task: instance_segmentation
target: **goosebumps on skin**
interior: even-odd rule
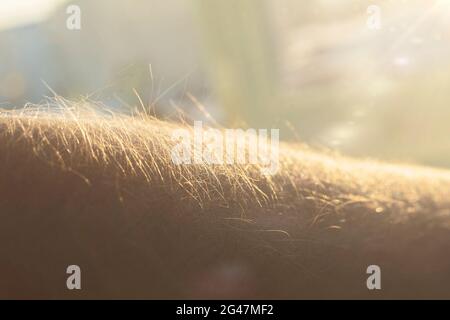
[[[450,298],[450,172],[410,166],[384,164],[372,161],[359,161],[335,155],[318,153],[300,145],[280,144],[279,171],[273,176],[263,176],[257,165],[212,165],[206,164],[174,165],[171,159],[172,142],[171,131],[181,127],[146,116],[100,115],[86,108],[69,108],[57,112],[26,110],[0,113],[0,298]],[[73,264],[79,265],[82,273],[82,289],[71,291],[66,288],[66,267]],[[368,265],[380,265],[382,290],[369,291],[366,286]]]

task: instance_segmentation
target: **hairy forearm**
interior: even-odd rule
[[[207,164],[175,165],[170,156],[174,144],[170,133],[179,126],[148,118],[110,117],[70,113],[54,116],[41,112],[35,115],[16,113],[2,113],[0,120],[0,202],[3,273],[15,276],[1,280],[0,297],[74,297],[73,293],[65,290],[65,267],[70,264],[81,265],[85,281],[80,297],[145,297],[152,298],[179,297],[226,298],[370,297],[450,297],[450,259],[445,256],[450,248],[450,173],[446,171],[354,160],[334,155],[317,153],[304,146],[283,144],[280,149],[279,171],[273,176],[264,176],[256,165],[211,165]],[[383,290],[376,294],[367,290],[365,283],[367,265],[379,264],[383,271]]]

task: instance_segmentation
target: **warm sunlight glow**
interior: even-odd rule
[[[25,25],[44,20],[58,4],[67,0],[2,0],[0,3],[0,30]]]

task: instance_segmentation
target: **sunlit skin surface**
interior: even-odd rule
[[[124,116],[94,112],[90,106],[69,105],[56,112],[41,109],[0,112],[0,206],[1,266],[0,289],[0,298],[450,298],[450,231],[450,171],[351,159],[333,154],[318,153],[304,145],[282,144],[280,148],[280,169],[274,176],[263,176],[256,165],[174,165],[170,158],[172,130],[188,124],[171,124],[146,115]],[[66,290],[66,266],[78,264],[82,270],[82,291]],[[382,269],[382,291],[369,291],[366,286],[366,268],[374,263]]]

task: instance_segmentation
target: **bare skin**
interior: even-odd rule
[[[232,165],[205,165],[175,166],[170,160],[171,130],[178,126],[146,117],[106,117],[70,113],[54,116],[41,112],[35,114],[2,112],[0,118],[0,238],[0,298],[360,298],[450,298],[450,171],[355,160],[335,155],[317,153],[304,146],[282,144],[280,151],[280,171],[272,177],[263,176],[256,166]],[[82,291],[69,291],[66,287],[66,267],[72,264],[80,265],[82,272]],[[366,286],[368,265],[380,265],[382,272],[382,291],[369,291]]]

